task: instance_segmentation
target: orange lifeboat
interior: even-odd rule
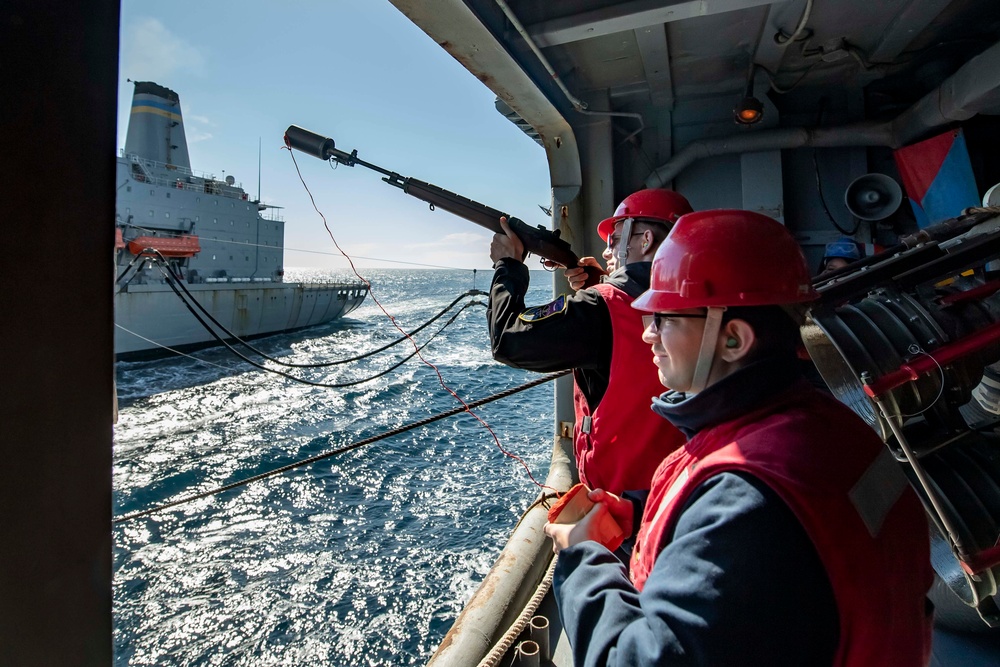
[[[123,239],[123,233],[121,227],[115,227],[115,250],[119,250],[124,249],[126,245]]]
[[[181,258],[194,256],[201,250],[198,236],[190,235],[184,235],[177,237],[140,236],[128,241],[128,248],[131,253],[137,255],[142,254],[145,249],[152,248],[156,250],[165,257]]]

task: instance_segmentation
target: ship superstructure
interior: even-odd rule
[[[220,324],[242,339],[326,323],[353,311],[364,299],[368,289],[360,282],[305,284],[284,282],[283,247],[285,223],[276,208],[255,200],[230,175],[220,178],[191,170],[179,97],[174,91],[152,82],[136,82],[125,148],[117,159],[116,239],[115,244],[116,275],[120,277],[115,304],[117,354],[155,353],[163,347],[192,347],[216,342],[211,333],[194,317],[166,280],[164,262],[183,280],[188,291]]]

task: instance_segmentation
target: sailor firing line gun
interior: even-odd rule
[[[531,253],[566,267],[578,267],[580,259],[572,250],[569,244],[560,238],[560,230],[548,230],[541,226],[533,227],[515,217],[429,183],[398,174],[358,158],[356,149],[347,153],[336,148],[333,140],[292,124],[286,129],[285,140],[289,147],[325,161],[330,160],[349,167],[360,165],[384,175],[383,181],[430,205],[432,210],[440,208],[496,233],[505,233],[500,224],[500,217],[506,218],[509,228],[523,243],[525,253]],[[597,284],[602,273],[597,267],[587,266],[587,286]]]

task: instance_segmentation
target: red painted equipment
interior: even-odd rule
[[[908,382],[917,380],[922,374],[939,370],[941,366],[963,358],[974,352],[987,348],[1000,340],[1000,323],[996,323],[961,339],[935,349],[932,356],[926,354],[900,366],[897,370],[888,373],[865,385],[864,390],[869,397],[879,396]]]
[[[128,241],[128,248],[131,253],[136,255],[143,254],[153,254],[145,250],[154,249],[164,256],[177,258],[186,257],[191,257],[200,252],[199,237],[192,235],[184,235],[177,237],[140,236]]]

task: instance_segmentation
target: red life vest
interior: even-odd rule
[[[602,296],[609,310],[613,333],[612,355],[607,389],[597,407],[591,412],[586,399],[577,384],[574,389],[575,417],[574,442],[577,465],[581,481],[593,488],[601,488],[616,494],[629,490],[649,490],[653,472],[666,456],[686,440],[678,430],[648,407],[652,398],[665,390],[659,381],[656,368],[651,361],[650,346],[641,340],[643,330],[642,313],[631,307],[632,298],[622,290],[608,284],[599,284],[593,288]]]
[[[838,608],[840,637],[835,665],[925,665],[929,659],[931,622],[924,600],[933,576],[929,560],[928,527],[924,512],[887,448],[857,416],[844,406],[801,383],[767,407],[698,433],[687,445],[670,456],[656,472],[631,561],[631,578],[641,591],[691,492],[707,478],[725,471],[744,471],[765,482],[794,512],[814,544],[828,576]]]

